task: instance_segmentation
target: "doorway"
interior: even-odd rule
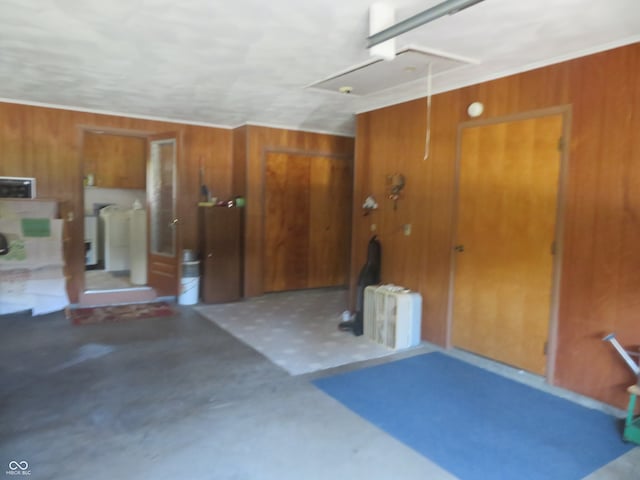
[[[548,343],[554,335],[549,323],[555,314],[554,294],[557,277],[558,199],[562,162],[562,141],[564,125],[564,113],[549,114],[513,120],[463,126],[459,135],[458,191],[453,263],[453,278],[451,320],[451,345],[540,375],[546,374]]]
[[[81,149],[84,183],[84,209],[85,264],[84,293],[113,292],[128,290],[144,290],[160,296],[177,296],[180,277],[178,258],[180,231],[177,215],[178,181],[178,135],[174,133],[155,135],[136,132],[83,129]]]
[[[95,129],[83,130],[82,147],[84,190],[85,291],[114,291],[137,288],[146,286],[146,265],[136,265],[132,268],[130,257],[131,249],[139,249],[141,241],[145,244],[142,251],[146,256],[146,162],[146,137],[125,132],[113,132]]]

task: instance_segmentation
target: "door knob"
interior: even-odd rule
[[[207,258],[212,258],[213,256],[213,254],[212,253],[208,253],[207,256]]]
[[[170,222],[169,222],[168,226],[171,228],[175,227],[178,223],[178,219],[176,218],[175,218]]]
[[[457,252],[464,252],[464,245],[460,244],[455,246],[454,249]]]

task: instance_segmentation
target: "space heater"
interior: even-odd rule
[[[382,285],[365,287],[363,311],[364,335],[375,342],[392,349],[402,349],[418,345],[420,341],[421,311],[422,299],[420,294],[395,285]]]

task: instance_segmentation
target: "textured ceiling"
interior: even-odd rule
[[[77,109],[234,127],[246,123],[263,124],[316,131],[354,134],[354,113],[426,95],[426,81],[418,80],[377,94],[358,97],[304,87],[367,61],[368,10],[371,0],[49,0],[0,0],[0,100],[63,106]],[[410,44],[480,61],[433,77],[435,93],[605,49],[640,41],[640,0],[487,0],[453,16],[444,17],[397,38],[397,49]],[[396,9],[396,22],[433,6],[441,0],[388,0]]]

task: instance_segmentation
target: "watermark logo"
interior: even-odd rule
[[[31,471],[29,468],[29,463],[25,460],[20,461],[12,460],[8,463],[8,470],[6,471],[6,475],[12,475],[10,476],[20,475],[27,476],[31,475]]]

